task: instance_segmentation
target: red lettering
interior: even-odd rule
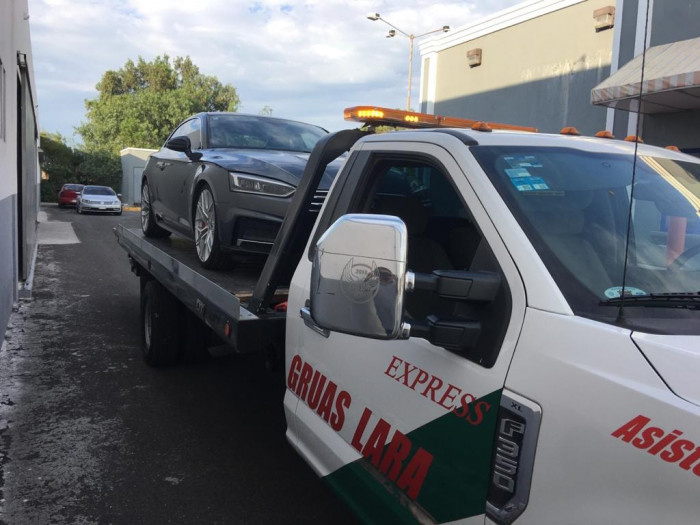
[[[419,384],[423,384],[427,381],[430,376],[428,373],[421,369],[419,369],[419,373],[417,374],[415,379],[411,385],[406,385],[413,390],[415,390],[416,385]]]
[[[680,430],[675,430],[668,434],[647,450],[648,453],[655,455],[666,447],[670,443],[677,439],[677,437],[683,434]]]
[[[419,448],[414,455],[405,469],[401,474],[396,484],[401,490],[405,490],[407,494],[411,499],[415,500],[418,496],[428,471],[433,460],[433,455],[422,448]]]
[[[389,432],[391,428],[388,422],[381,418],[380,418],[362,450],[362,455],[369,460],[375,467],[379,467],[379,465],[384,447],[387,441]]]
[[[642,433],[640,437],[633,439],[631,443],[636,447],[642,449],[646,449],[654,443],[654,438],[662,436],[664,433],[663,429],[656,427],[650,427],[645,429]]]
[[[296,390],[297,395],[304,401],[306,401],[306,397],[308,393],[309,382],[311,378],[313,371],[312,367],[308,363],[304,363],[302,367],[298,384]]]
[[[438,403],[446,409],[451,410],[454,406],[454,401],[459,394],[461,393],[461,389],[451,384],[448,384],[448,387]],[[449,405],[445,404],[446,399],[450,401]],[[454,394],[452,393],[454,390]]]
[[[388,376],[392,378],[395,378],[395,373],[399,367],[399,366],[402,361],[401,359],[395,356],[393,356],[392,360],[387,368],[384,373]],[[393,375],[388,372],[393,371],[394,373]]]
[[[301,366],[302,360],[298,354],[294,355],[291,361],[290,366],[288,378],[288,388],[294,392],[296,386],[299,375],[298,373]]]
[[[368,408],[365,408],[359,422],[351,441],[351,445],[359,451],[357,452],[362,452],[363,446],[360,440],[364,432],[366,427],[369,420],[372,415],[372,411]]]
[[[349,393],[343,390],[338,395],[335,404],[336,411],[331,415],[330,424],[331,428],[337,432],[341,430],[344,424],[345,418],[345,409],[349,408],[351,403],[351,397]]]
[[[313,379],[312,379],[307,400],[308,407],[315,410],[320,400],[321,393],[326,383],[326,377],[318,371],[316,370],[313,375]]]
[[[689,470],[693,465],[696,462],[700,459],[700,447],[698,447],[678,465],[685,470]]]
[[[430,399],[434,402],[436,402],[435,397],[435,391],[441,388],[444,384],[443,380],[435,376],[433,376],[430,382],[424,390],[421,395],[427,398],[427,393],[430,392]]]
[[[410,374],[418,368],[417,366],[414,366],[404,360],[404,374],[396,378],[397,381],[403,382],[404,385],[408,386],[408,381]]]
[[[474,406],[474,411],[476,417],[472,418],[472,414],[468,414],[466,418],[467,422],[474,426],[479,425],[483,421],[484,417],[484,407],[486,412],[490,411],[491,406],[488,402],[484,401],[478,401]]]
[[[324,392],[319,406],[317,411],[318,415],[322,417],[327,423],[330,421],[331,411],[333,403],[337,389],[337,385],[333,381],[329,381],[327,386]]]
[[[611,434],[613,437],[620,438],[628,444],[646,424],[650,422],[650,419],[641,415],[637,416]]]
[[[403,461],[407,459],[411,449],[411,442],[404,434],[396,430],[388,447],[382,459],[379,470],[388,477],[391,481],[396,482],[403,465]]]
[[[467,417],[469,413],[470,407],[470,403],[474,402],[476,399],[472,394],[466,393],[460,398],[460,403],[461,405],[460,409],[454,408],[453,412],[457,417],[462,418]],[[460,410],[461,408],[461,414]]]
[[[670,463],[674,463],[678,461],[683,458],[686,452],[694,449],[695,447],[694,443],[684,439],[680,439],[682,440],[677,440],[671,445],[670,450],[663,451],[659,456],[660,458]]]

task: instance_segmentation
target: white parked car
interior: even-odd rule
[[[98,186],[86,185],[78,196],[76,208],[77,213],[91,212],[112,213],[117,215],[121,215],[122,211],[121,195],[115,193],[113,189],[105,186]]]

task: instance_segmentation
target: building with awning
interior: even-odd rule
[[[629,111],[639,111],[646,114],[674,112],[700,108],[700,37],[652,47],[647,50],[646,56],[639,55],[625,65],[619,70],[597,86],[591,92],[591,104]],[[641,103],[639,99],[643,64],[644,70]]]
[[[613,54],[609,76],[593,88],[590,93],[591,104],[596,107],[607,107],[606,128],[616,136],[639,135],[645,142],[660,146],[674,145],[689,153],[700,156],[700,22],[700,2],[683,0],[618,0],[616,5]]]

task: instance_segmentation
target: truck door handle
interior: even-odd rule
[[[316,324],[311,315],[310,309],[308,307],[304,307],[300,309],[300,314],[306,326],[317,333],[326,338],[328,338],[330,334],[330,331],[321,327]]]
[[[158,161],[156,164],[156,165],[162,172],[165,168],[165,167],[169,166],[172,164],[168,162]]]

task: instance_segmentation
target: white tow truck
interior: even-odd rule
[[[181,240],[151,240],[121,227],[116,232],[142,282],[144,357],[152,365],[203,352],[207,334],[213,332],[240,352],[262,348],[269,356],[284,355],[287,388],[284,401],[289,442],[365,523],[699,523],[700,507],[700,160],[677,151],[644,145],[640,141],[578,136],[572,128],[559,135],[540,134],[531,129],[368,107],[346,109],[348,121],[419,128],[380,134],[351,129],[330,135],[316,146],[273,249],[261,271],[243,267],[225,273],[200,270]],[[319,214],[306,211],[326,163],[348,150],[347,157]]]

